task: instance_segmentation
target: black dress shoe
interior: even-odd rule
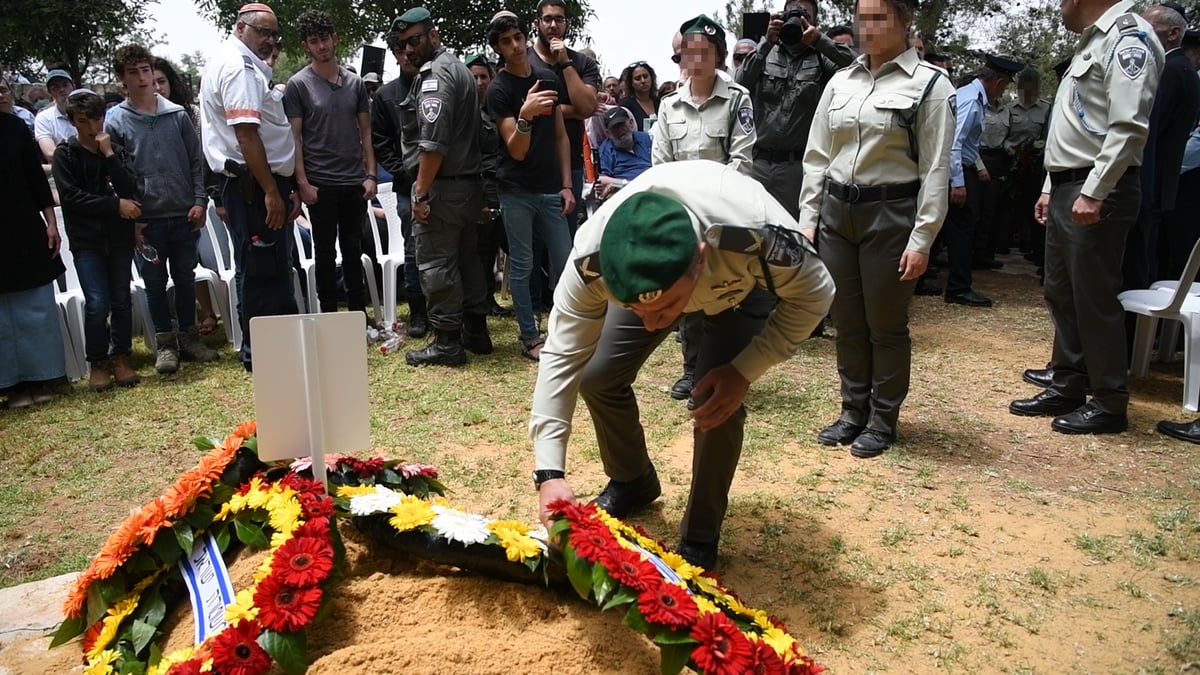
[[[853,442],[864,429],[864,425],[855,425],[841,418],[831,425],[821,430],[817,435],[817,439],[821,444],[829,446],[843,445]]]
[[[1045,369],[1025,369],[1022,375],[1022,379],[1026,382],[1045,389],[1051,386],[1053,378],[1053,369],[1047,368]]]
[[[915,295],[922,296],[932,296],[941,295],[943,291],[941,287],[931,282],[924,279],[920,279],[914,291]]]
[[[717,560],[718,542],[698,542],[682,538],[675,551],[690,564],[710,571],[715,570]]]
[[[1156,426],[1158,432],[1170,437],[1196,444],[1200,444],[1200,419],[1189,423],[1178,423],[1167,421],[1159,421]]]
[[[610,480],[604,489],[592,502],[616,518],[624,518],[655,501],[661,494],[661,486],[654,467],[652,465],[648,472],[641,477],[632,481],[624,481]]]
[[[972,270],[996,270],[1002,268],[1004,264],[1003,262],[992,259],[988,260],[986,259],[972,260]]]
[[[890,434],[867,427],[853,442],[850,449],[850,453],[854,458],[865,459],[876,457],[888,449],[895,439],[894,434]]]
[[[1054,418],[1051,426],[1054,431],[1066,434],[1104,434],[1123,433],[1128,429],[1128,417],[1123,414],[1118,415],[1103,411],[1093,403],[1089,403],[1073,412]]]
[[[694,384],[693,374],[685,373],[681,378],[674,383],[670,390],[670,395],[673,399],[680,400],[687,399],[691,394]]]
[[[1049,390],[1045,390],[1030,398],[1014,400],[1010,403],[1009,410],[1012,414],[1024,416],[1052,416],[1061,415],[1075,411],[1085,405],[1085,399],[1062,396]]]
[[[963,292],[953,294],[947,293],[944,297],[944,302],[948,304],[959,304],[974,307],[991,307],[993,303],[991,299],[981,295],[972,290],[968,290]]]

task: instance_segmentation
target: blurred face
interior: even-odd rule
[[[681,65],[683,72],[688,76],[708,76],[714,73],[718,64],[718,53],[715,44],[703,35],[695,34],[684,35]]]
[[[64,78],[56,78],[47,84],[47,89],[50,97],[60,108],[65,105],[65,101],[67,96],[74,87],[73,82]]]
[[[1038,95],[1040,87],[1040,83],[1036,80],[1029,79],[1020,83],[1019,88],[1020,93],[1024,102],[1028,103],[1033,101]]]
[[[568,24],[564,9],[553,5],[548,5],[541,10],[541,14],[537,20],[537,27],[539,34],[539,41],[547,45],[551,39],[564,39]]]
[[[169,80],[164,72],[160,70],[153,70],[153,84],[155,92],[164,98],[170,98],[171,92]]]
[[[857,14],[858,31],[863,50],[869,54],[878,54],[888,51],[905,49],[908,26],[902,23],[893,6],[886,0],[859,0]]]
[[[736,46],[733,55],[733,62],[735,67],[741,65],[746,57],[750,52],[754,51],[755,47],[745,44]]]
[[[277,40],[272,49],[271,54],[263,61],[270,67],[273,69],[281,53],[281,49]]]
[[[649,70],[643,66],[637,66],[632,73],[632,80],[634,89],[637,94],[647,94],[650,90],[652,82],[652,78]]]
[[[236,35],[254,54],[265,61],[270,57],[280,37],[278,21],[277,17],[273,14],[265,12],[257,12],[248,16],[247,20],[238,22],[236,28]]]
[[[851,34],[845,33],[837,36],[833,38],[834,41],[847,46],[851,47],[855,46],[854,38]]]
[[[103,117],[93,119],[82,113],[76,113],[71,117],[71,122],[77,131],[80,140],[89,144],[94,143],[97,135],[103,133],[104,121]]]
[[[14,98],[8,85],[2,81],[0,81],[0,111],[12,113],[14,105]]]
[[[1086,26],[1082,11],[1078,0],[1060,0],[1060,12],[1062,16],[1064,25],[1069,30],[1076,33],[1081,33]]]
[[[513,28],[506,31],[499,36],[495,48],[506,64],[515,65],[524,63],[525,59],[527,39],[520,29]]]
[[[633,124],[632,120],[626,120],[622,122],[616,123],[606,129],[606,135],[617,147],[623,150],[629,150],[634,146],[633,128]]]
[[[991,81],[987,81],[983,82],[984,88],[990,102],[998,100],[1012,81],[1012,77],[1003,76]]]
[[[478,95],[481,101],[486,97],[487,89],[492,79],[491,75],[487,67],[480,65],[473,65],[469,68],[474,77]]]
[[[436,35],[436,29],[428,28],[425,24],[412,25],[401,34],[401,39],[404,44],[405,55],[408,61],[418,68],[432,58],[435,48],[431,39]]]
[[[127,66],[120,75],[120,80],[132,97],[148,93],[153,93],[155,89],[155,74],[149,62]]]
[[[604,90],[614,99],[619,98],[620,86],[618,78],[609,76],[611,77],[606,78],[604,82]]]
[[[337,35],[335,34],[317,35],[310,36],[301,42],[301,46],[315,63],[330,63],[334,61],[337,42]]]
[[[396,49],[391,51],[402,72],[406,75],[413,76],[418,72],[418,69],[409,62],[403,50],[401,49]]]
[[[705,246],[702,242],[699,247],[699,263],[651,303],[633,303],[627,307],[641,319],[647,331],[657,331],[673,325],[682,314],[696,287],[704,264]]]

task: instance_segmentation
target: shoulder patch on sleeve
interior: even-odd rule
[[[422,117],[429,123],[434,123],[439,119],[443,106],[441,99],[434,97],[428,97],[420,102],[420,109]]]
[[[705,230],[705,240],[711,246],[726,251],[750,255],[759,255],[763,249],[764,237],[762,230],[755,228],[741,227],[733,225],[712,225]]]
[[[953,93],[948,97],[947,102],[953,115],[957,116],[957,97],[956,93]]]
[[[1132,14],[1124,14],[1117,18],[1116,24],[1119,29],[1124,31],[1130,29],[1139,30],[1138,25]]]
[[[807,239],[797,231],[778,225],[770,225],[766,227],[765,251],[762,256],[768,264],[779,267],[789,267],[796,268],[801,267],[807,254],[811,251],[815,253]]]
[[[1123,73],[1130,79],[1138,79],[1145,71],[1150,55],[1146,47],[1138,43],[1118,48],[1116,58],[1118,65]]]
[[[755,126],[755,119],[753,110],[749,105],[738,108],[737,115],[739,123],[743,132],[747,134],[754,132]]]
[[[589,284],[601,278],[600,256],[599,252],[595,252],[588,255],[575,259],[574,264],[578,273],[585,283]]]
[[[255,65],[253,61],[250,56],[243,54],[242,59],[244,64],[244,68],[249,69],[254,69]]]
[[[435,78],[429,78],[421,82],[421,93],[435,92],[439,90],[439,81]]]

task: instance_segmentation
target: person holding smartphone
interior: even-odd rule
[[[526,47],[529,30],[512,12],[502,11],[495,15],[488,29],[488,42],[499,56],[501,68],[488,88],[487,99],[489,112],[497,124],[502,142],[497,178],[510,258],[510,287],[519,328],[523,356],[538,361],[543,343],[530,294],[530,281],[534,258],[532,242],[535,231],[547,250],[550,263],[550,287],[554,287],[562,273],[571,247],[571,239],[566,218],[575,209],[570,160],[570,145],[558,101],[566,99],[560,79],[552,72],[539,67],[529,59]]]

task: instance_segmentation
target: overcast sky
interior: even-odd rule
[[[630,63],[641,60],[649,62],[656,71],[660,82],[678,77],[678,67],[671,62],[671,39],[682,22],[701,13],[712,15],[723,4],[722,0],[589,0],[597,16],[585,30],[602,63],[602,75],[619,75],[621,70]],[[165,39],[165,44],[156,47],[155,51],[176,61],[184,54],[199,50],[206,51],[225,37],[230,27],[217,28],[199,16],[193,3],[188,0],[160,0],[160,4],[151,6],[151,12],[155,19],[151,28]],[[389,53],[386,60],[385,81],[395,76],[398,70]],[[352,63],[358,68],[359,60],[357,54]],[[583,44],[573,44],[576,49]]]

